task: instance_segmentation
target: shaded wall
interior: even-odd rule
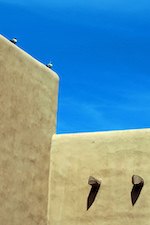
[[[120,131],[108,132],[87,133],[79,134],[75,134],[53,135],[51,152],[50,181],[49,203],[48,212],[48,225],[121,225],[130,225],[143,224],[148,225],[150,222],[150,165],[149,161],[150,157],[150,129],[141,130]],[[142,177],[145,183],[142,189],[138,199],[134,206],[132,205],[131,198],[131,193],[133,186],[132,181],[132,177],[134,174]],[[101,181],[101,186],[91,207],[87,211],[87,201],[91,188],[91,187],[88,183],[89,176],[92,176]]]
[[[52,135],[55,133],[56,125],[57,98],[58,86],[58,77],[55,73],[20,49],[2,36],[0,36],[0,152],[1,150],[0,162],[0,224],[7,225],[15,225],[28,224],[33,225],[37,224],[42,225],[46,225],[47,207],[48,182],[49,166],[49,155]]]

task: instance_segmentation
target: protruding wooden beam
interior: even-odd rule
[[[91,176],[90,175],[88,182],[89,185],[97,187],[98,186],[101,184],[101,181],[98,180]]]

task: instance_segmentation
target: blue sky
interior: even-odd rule
[[[119,130],[130,129],[150,128],[150,62],[150,1],[116,0],[44,0],[43,1],[37,0],[0,0],[0,13],[1,17],[0,30],[2,35],[9,39],[16,37],[18,38],[18,46],[27,52],[42,63],[46,64],[52,61],[53,65],[53,70],[60,76],[58,104],[57,133],[68,133]]]

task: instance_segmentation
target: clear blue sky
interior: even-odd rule
[[[42,0],[0,0],[0,14],[1,18],[0,27],[1,34],[10,39],[14,37],[18,38],[18,46],[27,52],[42,63],[46,64],[52,61],[53,65],[53,70],[59,75],[60,79],[58,104],[57,133],[68,133],[102,131],[128,129],[150,128],[150,1],[128,0]]]

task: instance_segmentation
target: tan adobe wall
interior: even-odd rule
[[[51,152],[50,177],[49,183],[50,184],[48,215],[48,225],[121,225],[135,225],[139,224],[150,225],[150,129],[144,129],[142,130],[116,131],[110,132],[85,133],[81,134],[75,134],[53,135]],[[145,183],[142,189],[138,199],[134,206],[132,206],[131,197],[131,191],[133,187],[132,180],[132,175],[138,175],[142,177]],[[92,176],[101,181],[101,185],[94,202],[87,211],[87,199],[91,189],[91,187],[88,183],[89,176]]]
[[[0,162],[0,225],[19,225],[23,224],[30,225],[46,225],[47,209],[48,182],[49,166],[49,155],[52,135],[56,132],[56,121],[57,103],[58,83],[59,79],[56,73],[30,56],[19,48],[0,35],[0,141],[0,152],[1,150]]]

